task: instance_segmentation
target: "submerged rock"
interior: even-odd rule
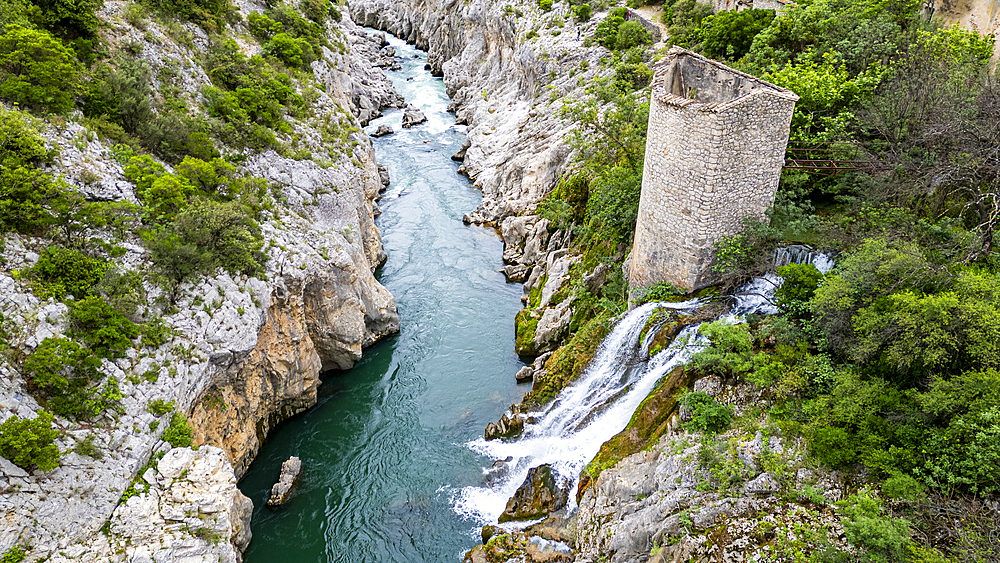
[[[410,128],[416,125],[426,122],[427,118],[421,110],[412,105],[409,105],[405,108],[402,123],[402,128]]]
[[[504,511],[499,518],[499,522],[531,520],[543,517],[564,507],[568,499],[568,491],[560,487],[551,466],[546,464],[529,470],[525,480],[508,502]]]
[[[273,485],[270,497],[267,502],[267,506],[272,507],[281,506],[287,502],[301,474],[302,468],[301,460],[297,456],[292,456],[282,464],[281,471],[278,482]]]

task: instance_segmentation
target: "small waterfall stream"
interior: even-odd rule
[[[698,333],[699,323],[684,328],[667,348],[652,358],[647,358],[651,338],[641,341],[642,331],[655,311],[662,308],[691,313],[701,304],[695,299],[679,303],[648,303],[626,314],[603,341],[590,365],[579,378],[541,411],[529,413],[529,421],[519,439],[511,441],[477,439],[467,444],[469,448],[491,459],[505,462],[483,470],[489,486],[469,486],[458,491],[453,500],[455,510],[460,514],[484,524],[496,524],[509,499],[523,482],[531,468],[550,463],[563,485],[570,484],[569,509],[575,509],[577,479],[587,463],[594,458],[604,443],[625,428],[638,407],[662,378],[676,367],[684,364],[708,343],[706,338]],[[774,291],[781,283],[781,278],[773,273],[748,283],[735,293],[731,309],[720,318],[736,324],[749,314],[772,314],[777,312],[773,299]],[[776,263],[812,263],[823,273],[833,268],[832,258],[800,246],[791,252],[776,252]],[[515,522],[504,527],[522,527],[525,522]]]

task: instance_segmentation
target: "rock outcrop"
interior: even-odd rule
[[[267,502],[267,506],[274,507],[283,505],[289,500],[290,496],[300,477],[302,470],[302,462],[298,457],[292,456],[282,464],[279,479],[272,487],[270,496]]]
[[[524,521],[533,520],[544,517],[564,507],[568,499],[568,488],[563,484],[558,482],[551,466],[546,464],[529,469],[525,480],[508,502],[503,513],[499,517],[500,523],[511,521]]]
[[[124,562],[143,563],[155,561],[194,561],[238,563],[251,538],[250,527],[253,503],[237,489],[235,476],[222,450],[208,446],[195,451],[188,448],[172,448],[153,468],[149,468],[134,487],[134,494],[114,514],[105,540],[114,552],[124,552]]]

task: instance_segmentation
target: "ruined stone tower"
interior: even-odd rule
[[[642,188],[630,268],[631,287],[641,287],[664,281],[691,291],[712,283],[713,242],[741,231],[744,216],[762,217],[774,199],[788,141],[790,123],[797,96],[791,92],[684,49],[674,46],[655,67],[648,127]]]

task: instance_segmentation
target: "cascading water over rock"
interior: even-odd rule
[[[458,512],[484,523],[496,522],[508,499],[517,489],[531,468],[550,463],[562,486],[574,483],[585,465],[594,457],[602,444],[624,428],[635,410],[660,379],[675,367],[684,363],[707,342],[697,334],[697,325],[685,328],[668,348],[648,361],[648,350],[640,340],[644,326],[657,309],[664,308],[685,311],[697,306],[697,300],[680,303],[650,303],[636,309],[626,315],[603,342],[589,368],[554,401],[543,410],[529,415],[536,421],[526,425],[520,438],[513,442],[477,440],[468,444],[470,448],[495,460],[509,460],[504,464],[488,471],[503,471],[492,487],[468,487],[460,491],[455,500],[455,507]],[[575,494],[569,494],[572,509]]]
[[[575,490],[580,472],[597,453],[603,444],[625,428],[637,408],[661,379],[676,367],[684,364],[708,343],[706,338],[698,334],[699,324],[690,325],[680,332],[667,349],[649,359],[652,329],[643,337],[643,329],[656,310],[663,308],[691,313],[701,304],[698,299],[678,303],[649,303],[635,309],[623,317],[601,345],[591,364],[580,377],[540,412],[531,413],[519,439],[511,442],[479,439],[467,444],[471,449],[495,460],[505,460],[485,470],[489,487],[464,487],[454,498],[456,512],[482,523],[494,524],[504,511],[507,501],[517,490],[532,468],[545,464],[551,465],[562,487],[574,489],[569,496],[569,509],[575,509]],[[772,272],[764,277],[754,279],[736,292],[729,312],[719,318],[737,324],[747,315],[777,313],[772,296],[783,280]],[[813,263],[823,274],[833,267],[832,258],[804,247],[799,248],[776,256],[776,263]]]

